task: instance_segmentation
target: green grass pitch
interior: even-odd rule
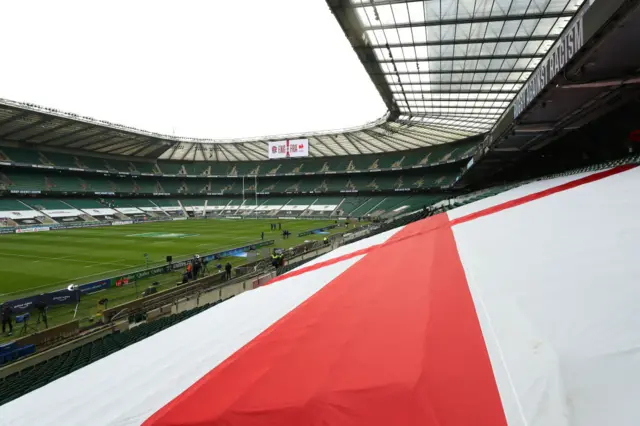
[[[122,273],[144,268],[146,264],[144,254],[149,254],[149,265],[165,264],[166,255],[172,255],[177,260],[197,254],[207,254],[249,244],[260,240],[261,232],[265,233],[264,238],[277,240],[273,247],[289,248],[308,240],[319,240],[323,235],[295,236],[300,232],[319,228],[332,224],[335,220],[239,220],[208,219],[202,220],[176,221],[34,233],[0,235],[0,302],[64,288],[71,283],[80,284],[117,276]],[[64,305],[49,309],[49,327],[61,324],[76,318],[84,325],[93,320],[98,311],[97,302],[104,297],[109,298],[109,308],[134,299],[155,280],[160,283],[158,287],[161,291],[175,285],[180,279],[182,270],[143,279],[134,284],[119,288],[113,287],[98,293],[83,296],[77,310],[74,305]],[[281,231],[270,231],[269,223],[282,223],[282,229],[287,229],[293,234],[288,240],[282,240]],[[19,326],[14,323],[14,337],[0,335],[1,344],[21,334]],[[223,259],[223,263],[229,261],[234,265],[244,264],[247,259],[230,257]],[[337,228],[330,233],[343,232],[345,228]],[[210,273],[214,270],[214,265],[209,265]]]
[[[260,233],[264,231],[266,239],[276,239],[276,247],[291,247],[306,240],[321,238],[317,236],[295,237],[298,232],[321,227],[334,222],[327,220],[235,220],[209,219],[201,220],[178,221],[78,229],[37,233],[0,235],[0,300],[14,299],[21,296],[63,288],[72,283],[80,284],[117,275],[119,271],[145,267],[145,253],[149,254],[149,262],[155,264],[164,263],[166,255],[172,255],[174,259],[196,253],[205,254],[229,248],[241,246],[260,240]],[[294,235],[287,240],[282,240],[281,231],[270,231],[269,224],[279,222]],[[230,258],[232,264],[244,263],[242,258]]]

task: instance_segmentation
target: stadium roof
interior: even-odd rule
[[[328,132],[317,132],[238,140],[211,140],[170,136],[146,131],[64,112],[31,104],[26,104],[0,99],[0,140],[20,142],[36,148],[41,146],[89,151],[107,154],[166,159],[184,161],[245,161],[266,160],[268,156],[268,141],[299,138],[308,138],[310,142],[309,152],[311,157],[320,157],[370,154],[420,148],[452,142],[482,133],[483,129],[469,119],[466,128],[447,118],[434,118],[428,123],[408,123],[391,121],[389,114],[365,126]]]
[[[370,154],[412,149],[453,142],[488,132],[517,94],[584,0],[326,0],[381,95],[389,111],[386,116],[360,127],[334,131],[244,139],[208,139],[180,137],[155,133],[29,104],[0,100],[0,140],[19,142],[34,147],[43,146],[92,151],[100,153],[184,161],[244,161],[267,160],[267,142],[273,140],[309,138],[311,157]]]
[[[584,1],[578,0],[329,0],[330,5],[379,90],[389,109],[396,112],[400,119],[430,123],[435,117],[444,118],[465,128],[471,124],[488,131],[505,110]]]

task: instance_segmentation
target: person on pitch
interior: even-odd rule
[[[199,275],[201,268],[202,265],[201,264],[200,256],[199,255],[195,255],[195,257],[193,261],[193,269],[194,279],[196,279],[200,276]]]
[[[192,262],[188,262],[186,267],[186,271],[187,273],[188,279],[193,279],[193,267]]]
[[[228,261],[225,266],[225,279],[227,280],[231,279],[231,276],[232,266]]]
[[[5,333],[6,326],[8,325],[9,333],[8,331],[8,336],[11,336],[13,327],[12,324],[12,317],[13,311],[11,307],[8,303],[4,303],[2,306],[1,312],[2,320],[2,332]]]

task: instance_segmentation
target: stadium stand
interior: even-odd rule
[[[32,171],[16,168],[3,169],[0,175],[0,190],[71,194],[76,193],[165,194],[177,195],[216,194],[243,194],[251,194],[258,190],[259,194],[326,193],[373,192],[384,191],[411,190],[419,191],[446,187],[454,182],[458,169],[454,166],[440,166],[428,174],[412,172],[388,172],[372,174],[368,173],[344,176],[338,175],[295,177],[261,177],[257,181],[253,178],[244,178],[244,189],[242,178],[200,178],[158,177],[93,174],[85,174],[79,175],[75,172],[38,170]]]
[[[208,200],[204,199],[183,199],[185,200],[180,200],[180,202],[183,206],[187,207],[194,206],[200,207],[204,207],[205,203]]]
[[[400,153],[390,153],[370,155],[362,155],[355,157],[336,157],[320,159],[295,159],[286,161],[266,162],[206,162],[185,164],[177,162],[163,161],[152,163],[145,161],[132,161],[128,159],[102,158],[46,151],[40,151],[11,147],[0,147],[0,151],[8,161],[28,165],[41,165],[79,169],[111,171],[121,173],[148,173],[184,176],[188,175],[197,176],[269,176],[289,174],[382,170],[429,166],[461,161],[470,157],[477,147],[477,141],[464,141],[454,144],[404,151]]]
[[[0,345],[0,366],[30,355],[35,353],[35,344],[30,344],[19,347],[15,342],[9,342],[9,343]]]
[[[70,206],[62,201],[53,199],[30,199],[28,200],[26,199],[22,201],[35,209],[40,210],[68,210]]]
[[[17,211],[24,210],[29,210],[30,208],[29,206],[17,200],[13,199],[0,199],[0,211],[9,211],[13,210]]]
[[[105,206],[98,201],[93,199],[64,199],[64,202],[74,208],[79,209],[87,209],[104,208]]]

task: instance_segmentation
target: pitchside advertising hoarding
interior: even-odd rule
[[[52,292],[42,294],[8,301],[4,302],[10,306],[14,314],[19,314],[32,311],[38,303],[43,303],[48,306],[54,306],[66,304],[74,304],[79,302],[82,295],[86,295],[98,292],[111,287],[121,287],[129,285],[138,280],[162,274],[185,267],[188,260],[185,260],[134,272],[124,275],[104,279],[90,283],[77,286],[71,289],[63,289]],[[275,240],[267,240],[252,244],[206,255],[202,257],[206,262],[220,259],[225,257],[232,256],[245,252],[252,251],[275,244]]]
[[[281,141],[268,142],[268,159],[274,159],[306,157],[309,155],[309,143],[308,139],[289,139]]]

